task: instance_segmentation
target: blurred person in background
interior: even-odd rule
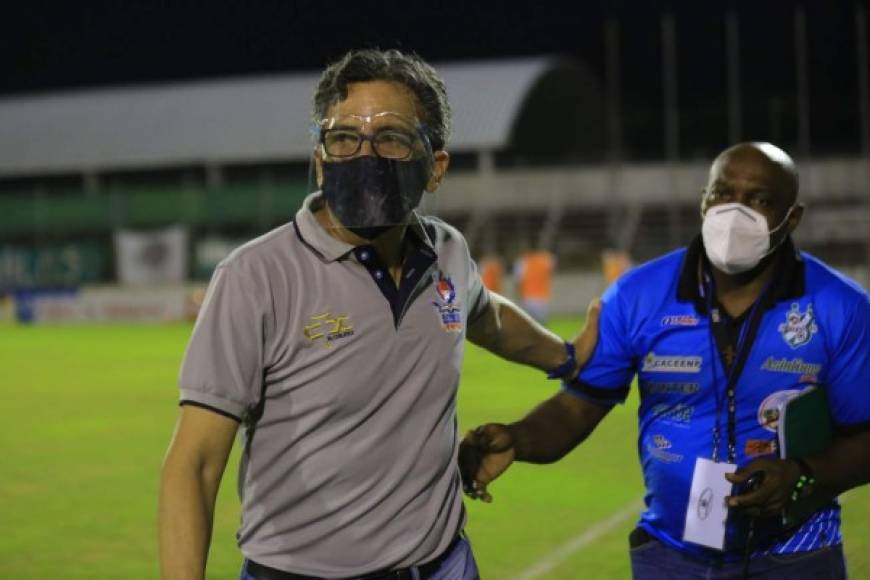
[[[556,263],[555,257],[551,252],[541,249],[533,249],[522,252],[514,264],[514,275],[517,286],[517,292],[522,308],[529,313],[540,323],[545,323],[549,317],[549,306],[552,295],[552,281]]]
[[[722,578],[808,579],[846,577],[837,495],[870,481],[870,308],[866,290],[812,256],[796,250],[790,235],[799,225],[804,207],[797,201],[798,173],[789,155],[769,143],[742,143],[726,150],[713,162],[701,203],[702,229],[691,245],[629,271],[605,292],[597,349],[579,376],[517,423],[484,425],[468,433],[460,448],[463,478],[476,481],[473,496],[491,501],[487,486],[515,461],[553,463],[584,441],[615,404],[624,402],[637,375],[640,393],[638,448],[646,487],[646,508],[629,539],[633,577],[640,580]],[[814,384],[824,389],[835,431],[832,445],[824,452],[799,459],[779,459],[776,432],[781,405]],[[727,526],[717,523],[723,550],[705,547],[684,537],[687,521],[699,526],[714,506],[689,496],[697,478],[700,490],[721,486],[730,512]],[[802,523],[785,529],[781,513],[794,502],[809,500],[820,506]],[[712,461],[721,471],[705,479]]]
[[[602,271],[605,281],[608,286],[614,282],[632,267],[630,255],[626,251],[620,250],[608,249],[603,251],[601,255]]]
[[[0,292],[0,323],[12,321],[13,317],[12,310],[13,312],[13,304],[11,299],[9,295],[4,292]]]
[[[492,292],[501,293],[504,274],[504,261],[498,256],[491,252],[484,255],[479,261],[479,267],[482,280],[485,287]]]
[[[550,378],[572,378],[594,348],[597,310],[593,304],[586,330],[572,343],[565,342],[483,285],[461,233],[442,221],[415,213],[424,191],[435,192],[448,166],[449,111],[444,84],[432,67],[418,57],[396,51],[354,50],[324,70],[313,99],[317,141],[314,148],[312,190],[294,220],[239,248],[217,266],[189,342],[180,373],[181,405],[177,426],[162,469],[159,515],[161,573],[164,579],[202,579],[205,572],[217,492],[236,433],[242,431],[239,482],[242,513],[237,539],[244,558],[242,580],[326,578],[409,578],[473,579],[479,576],[467,537],[459,473],[456,398],[465,338],[506,359],[548,371]]]

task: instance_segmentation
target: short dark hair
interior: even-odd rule
[[[415,94],[423,110],[425,131],[433,150],[444,149],[450,130],[450,110],[444,83],[432,66],[414,53],[407,54],[397,50],[360,49],[350,51],[337,61],[329,65],[322,74],[316,88],[313,100],[314,121],[319,122],[325,117],[329,107],[347,98],[349,83],[379,80],[397,82],[407,87]]]

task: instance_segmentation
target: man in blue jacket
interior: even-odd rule
[[[635,579],[738,577],[747,564],[754,578],[843,578],[845,574],[837,494],[870,481],[870,304],[865,290],[812,256],[796,251],[790,236],[799,223],[804,209],[797,201],[798,175],[788,154],[768,143],[744,143],[725,150],[713,163],[701,204],[702,232],[692,244],[628,272],[604,294],[598,347],[576,380],[565,383],[563,390],[514,424],[488,424],[468,433],[460,455],[469,494],[490,501],[486,486],[514,461],[553,463],[583,441],[613,406],[626,400],[633,377],[638,376],[640,396],[638,448],[646,487],[646,508],[630,538],[632,571]],[[777,453],[776,428],[781,404],[814,384],[825,390],[836,432],[833,445],[824,453],[799,460],[780,460]],[[714,506],[689,494],[711,464],[717,472],[708,487],[727,486],[728,524],[720,532],[721,546],[702,545],[689,533]],[[780,515],[789,502],[809,496],[827,501],[797,529],[782,527]]]

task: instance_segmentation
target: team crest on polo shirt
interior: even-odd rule
[[[787,344],[794,349],[798,348],[810,342],[814,334],[818,331],[818,327],[815,322],[812,304],[808,304],[805,312],[800,312],[800,305],[794,302],[786,315],[786,322],[779,325],[778,330]]]
[[[438,314],[441,323],[444,330],[451,332],[458,332],[462,330],[462,313],[461,308],[457,301],[456,289],[450,277],[442,274],[440,274],[433,278],[437,300],[432,302]]]

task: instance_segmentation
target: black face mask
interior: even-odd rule
[[[419,203],[428,179],[428,165],[425,159],[408,161],[391,160],[375,156],[362,156],[347,161],[322,163],[323,176],[322,191],[327,204],[343,226],[363,238],[372,240],[396,225],[404,223],[410,213]]]

